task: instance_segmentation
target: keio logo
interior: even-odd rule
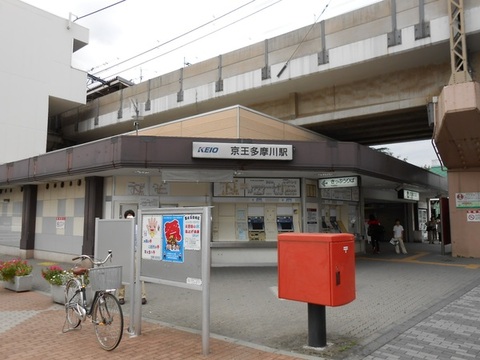
[[[218,147],[199,147],[197,150],[198,153],[218,153],[219,149]]]

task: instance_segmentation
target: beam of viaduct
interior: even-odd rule
[[[403,1],[385,0],[370,6],[210,59],[95,99],[75,109],[60,114],[51,109],[51,135],[59,135],[63,142],[50,143],[50,150],[97,139],[133,130],[134,120],[142,128],[237,104],[243,105],[342,141],[353,141],[367,145],[432,138],[432,128],[427,115],[427,105],[439,95],[451,76],[447,0],[419,0]],[[474,75],[480,67],[480,21],[480,0],[466,1],[465,15],[469,60]]]

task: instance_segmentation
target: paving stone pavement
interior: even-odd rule
[[[398,334],[386,344],[368,356],[362,358],[369,360],[384,359],[388,360],[399,359],[476,359],[480,358],[480,286],[477,286],[464,295],[424,319],[402,333]]]
[[[198,332],[183,330],[174,327],[164,326],[152,321],[142,321],[142,335],[135,337],[129,337],[126,330],[119,346],[111,352],[103,351],[97,342],[92,324],[87,321],[83,323],[81,329],[65,333],[62,332],[65,316],[64,306],[52,303],[50,295],[37,291],[17,293],[1,288],[0,295],[0,353],[2,359],[81,359],[103,358],[107,356],[116,359],[224,359],[240,359],[291,360],[300,358],[295,356],[290,356],[277,350],[243,343],[238,341],[229,341],[216,337],[210,338],[209,355],[205,357],[202,348],[201,337]]]
[[[440,255],[440,245],[406,243],[410,255],[397,255],[386,242],[379,255],[362,254],[356,258],[356,299],[350,304],[339,307],[327,307],[327,337],[328,347],[320,351],[306,347],[308,337],[306,304],[276,298],[277,272],[276,267],[254,268],[213,268],[211,273],[210,328],[213,341],[212,350],[208,358],[237,359],[286,359],[290,356],[305,359],[467,359],[480,358],[479,346],[480,340],[480,259],[453,258],[448,255]],[[157,358],[160,352],[144,353],[141,341],[151,341],[145,346],[157,348],[171,345],[178,349],[177,359],[201,358],[201,294],[197,291],[147,283],[147,304],[142,307],[142,334],[136,338],[125,337],[115,354],[122,357],[127,351],[142,359]],[[49,291],[45,281],[39,277],[42,261],[34,260],[36,277],[34,285],[49,302],[45,294]],[[63,348],[64,338],[60,332],[63,319],[62,310],[57,315],[56,333],[50,337],[54,344],[61,339]],[[33,309],[29,305],[24,308],[26,319],[21,324],[32,324],[36,318],[27,312]],[[81,330],[92,342],[91,348],[99,349],[92,330]],[[6,322],[2,307],[6,289],[0,291],[0,323]],[[189,334],[183,347],[176,338],[183,338],[183,333]],[[7,354],[4,342],[0,340],[0,353]],[[8,333],[0,326],[1,337]],[[129,298],[123,312],[128,312]],[[169,330],[176,335],[165,335]],[[50,314],[46,309],[42,314]]]

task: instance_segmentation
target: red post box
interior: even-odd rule
[[[278,296],[281,298],[321,305],[332,306],[339,306],[349,303],[355,299],[355,259],[354,236],[350,234],[297,233],[278,234]]]

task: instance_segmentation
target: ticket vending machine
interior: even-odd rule
[[[294,232],[293,216],[277,216],[277,231],[278,233],[289,232]]]
[[[264,241],[266,240],[264,216],[248,216],[248,232],[249,240]]]

